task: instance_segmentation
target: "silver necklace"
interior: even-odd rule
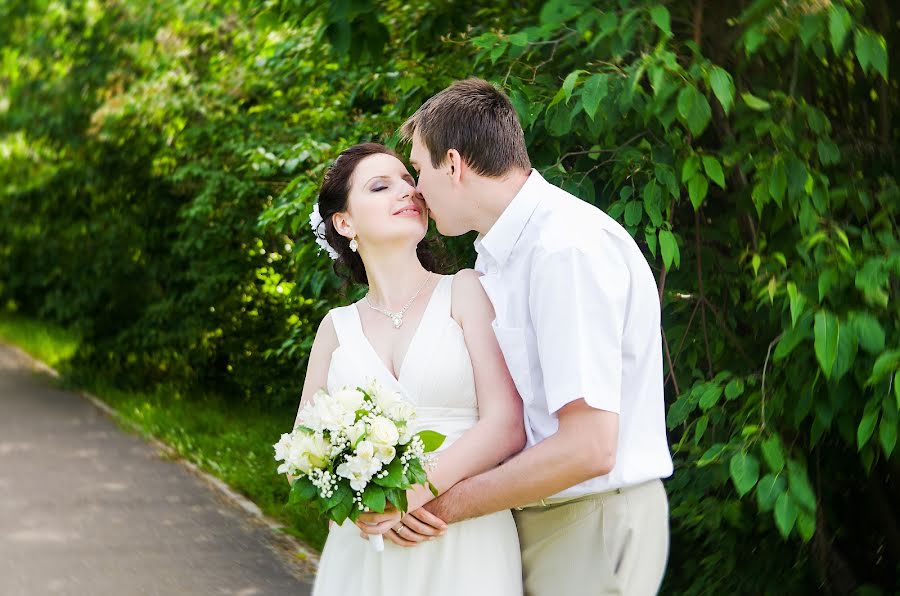
[[[368,293],[366,294],[365,299],[367,304],[370,308],[387,316],[390,318],[395,328],[399,329],[403,322],[403,317],[405,313],[421,292],[425,287],[431,277],[431,273],[429,273],[417,291],[401,309],[402,310],[396,312],[373,305],[369,299]]]

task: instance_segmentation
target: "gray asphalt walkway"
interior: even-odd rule
[[[183,594],[306,595],[311,590],[300,569],[291,563],[272,531],[177,462],[164,460],[150,444],[123,431],[86,398],[56,389],[29,370],[28,360],[19,352],[0,344],[0,596],[59,594],[84,595],[179,595]]]

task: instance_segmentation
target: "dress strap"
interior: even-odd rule
[[[451,317],[451,311],[452,282],[455,275],[443,275],[435,287],[433,299],[434,303],[433,307],[436,313],[442,316]]]
[[[351,305],[335,308],[330,311],[334,328],[340,345],[345,347],[351,344],[352,340],[357,330],[358,324],[356,314],[349,309],[356,309],[355,303]]]

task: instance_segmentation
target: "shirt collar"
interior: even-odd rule
[[[499,266],[503,266],[511,253],[542,197],[541,188],[546,182],[537,170],[532,169],[529,177],[510,203],[486,234],[479,234],[474,243],[476,253],[490,258]]]

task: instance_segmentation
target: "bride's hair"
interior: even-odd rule
[[[346,211],[352,175],[360,161],[372,155],[385,154],[395,157],[402,162],[402,158],[389,148],[377,143],[361,143],[350,147],[341,152],[326,172],[318,197],[319,212],[323,220],[324,238],[339,256],[334,263],[335,272],[340,276],[352,282],[368,285],[365,268],[359,254],[350,250],[349,240],[337,232],[332,221],[333,214]],[[429,271],[436,272],[443,268],[443,261],[436,256],[437,240],[425,238],[417,247],[417,256],[424,267]]]

